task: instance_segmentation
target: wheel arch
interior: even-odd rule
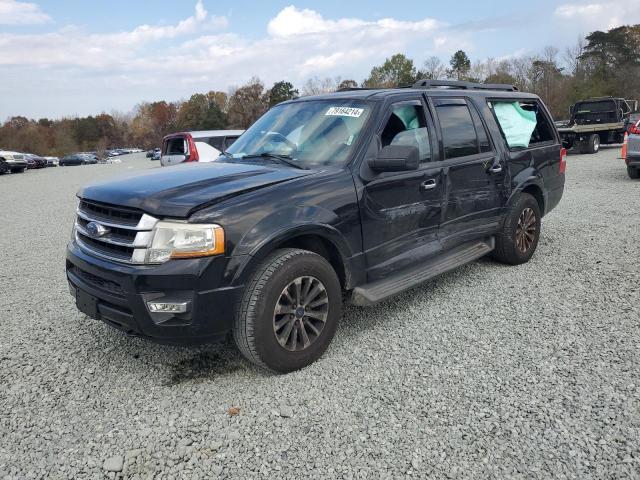
[[[277,232],[266,239],[253,249],[246,259],[238,268],[234,277],[234,283],[244,282],[259,263],[275,250],[283,248],[298,248],[316,253],[328,261],[336,273],[342,288],[346,290],[351,289],[353,283],[349,261],[351,254],[349,247],[336,229],[328,225],[299,225],[289,229]]]
[[[535,198],[538,204],[542,216],[545,216],[546,200],[544,191],[538,179],[535,177],[521,184],[514,190],[507,203],[507,207],[511,207],[520,194],[525,193],[529,194]]]

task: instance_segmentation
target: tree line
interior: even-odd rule
[[[228,92],[216,91],[195,94],[185,101],[170,102],[162,101],[141,103],[129,114],[116,113],[78,118],[46,119],[33,120],[20,116],[11,117],[0,126],[0,148],[50,155],[61,155],[76,151],[95,151],[124,146],[134,146],[147,149],[159,146],[164,135],[176,131],[234,128],[245,129],[273,105],[300,96],[314,95],[346,88],[385,88],[411,85],[418,79],[451,79],[490,83],[514,84],[519,90],[536,93],[542,98],[556,119],[567,118],[570,104],[580,99],[599,96],[618,96],[631,99],[640,99],[640,24],[592,32],[562,52],[552,46],[545,47],[540,54],[503,59],[488,59],[472,62],[464,51],[458,50],[446,64],[437,56],[428,57],[420,66],[403,54],[396,54],[371,69],[369,76],[360,82],[351,79],[314,77],[306,81],[299,90],[288,80],[277,81],[268,89],[257,76],[245,84]]]

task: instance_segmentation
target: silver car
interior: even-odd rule
[[[629,127],[628,132],[629,133],[628,140],[626,161],[629,178],[636,179],[640,178],[640,119],[633,126]]]

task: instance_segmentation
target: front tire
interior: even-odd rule
[[[0,161],[0,175],[7,173],[9,170],[9,168],[5,161],[1,160]]]
[[[321,256],[305,250],[288,248],[275,251],[259,265],[248,282],[241,301],[238,307],[234,324],[233,335],[240,352],[252,363],[277,372],[284,373],[304,368],[314,362],[325,352],[335,333],[342,309],[342,293],[339,280],[331,265]]]
[[[640,168],[633,167],[629,166],[627,166],[627,168],[628,176],[632,179],[639,179],[640,177]]]
[[[541,228],[541,213],[537,200],[529,194],[521,193],[507,213],[502,230],[496,237],[496,247],[492,255],[497,260],[503,263],[514,265],[522,264],[528,262],[534,254],[539,240]]]

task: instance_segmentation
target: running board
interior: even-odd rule
[[[438,255],[419,266],[404,270],[392,276],[354,288],[351,297],[351,303],[361,306],[371,305],[416,286],[441,274],[473,261],[492,251],[495,247],[495,239],[492,237],[482,241],[475,241],[463,244],[443,254]]]

